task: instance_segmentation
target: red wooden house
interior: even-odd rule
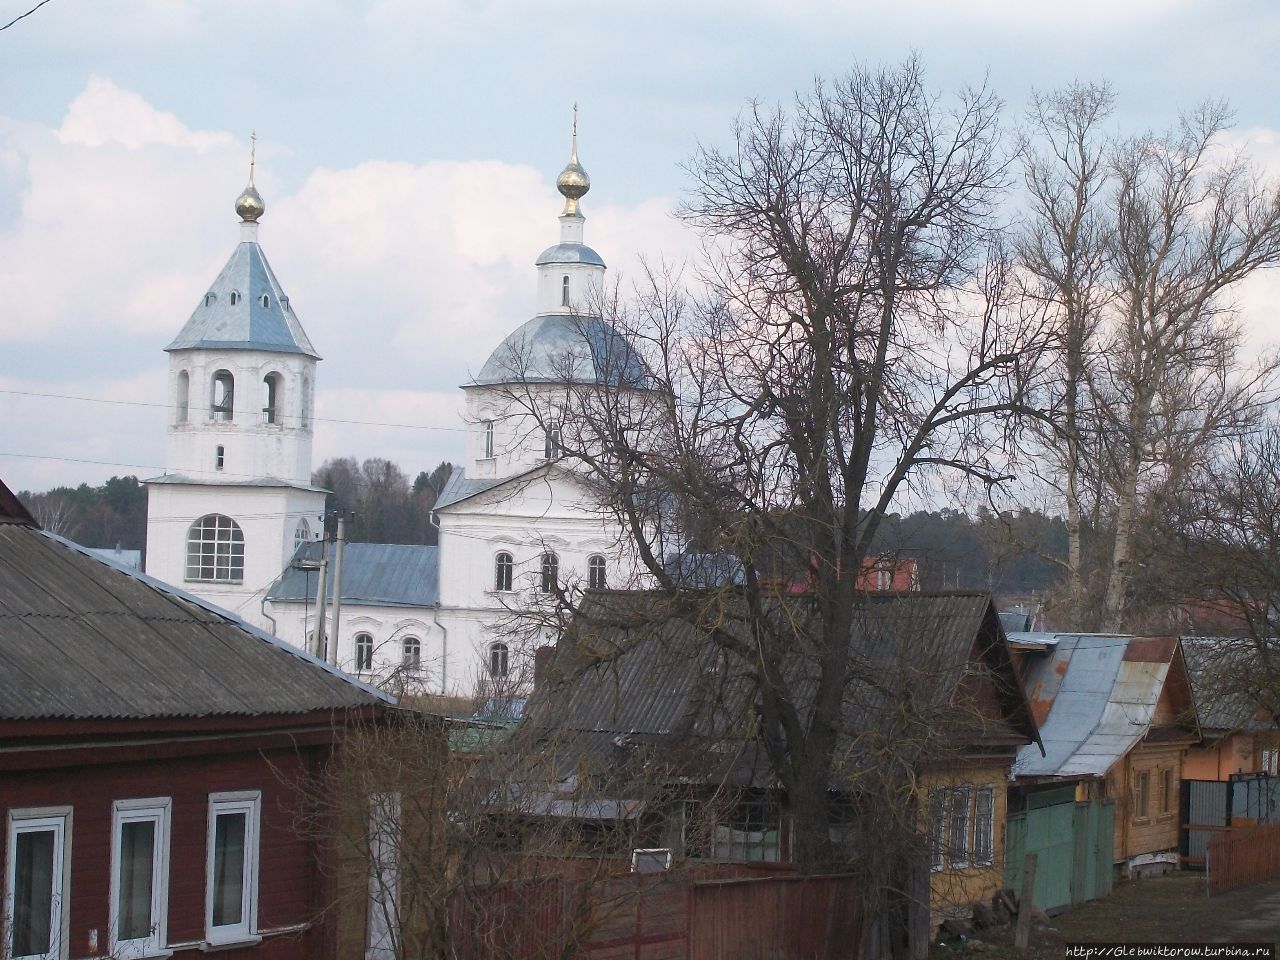
[[[350,723],[382,716],[390,698],[208,604],[109,562],[39,528],[15,497],[0,482],[0,818],[0,863],[4,864],[1,957],[50,959],[197,956],[216,949],[224,958],[308,959],[334,957],[334,938],[320,917],[332,900],[325,841],[299,827],[309,777],[320,773]]]

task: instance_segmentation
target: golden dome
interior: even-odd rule
[[[265,204],[261,196],[251,182],[238,197],[235,202],[235,211],[244,222],[257,222],[265,211]]]
[[[556,184],[558,190],[566,199],[563,215],[579,215],[578,201],[590,190],[590,178],[578,160],[576,139],[577,117],[577,106],[575,103],[574,110],[571,156],[568,163],[557,178]]]

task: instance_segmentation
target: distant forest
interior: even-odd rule
[[[948,509],[887,516],[878,537],[875,552],[913,558],[918,562],[922,589],[981,589],[1009,598],[1045,593],[1059,583],[1066,553],[1066,534],[1063,519],[1025,508],[997,513],[981,507],[975,515]],[[453,466],[445,462],[411,480],[398,466],[384,459],[343,457],[326,460],[314,474],[312,482],[331,491],[327,504],[330,514],[341,509],[351,519],[347,526],[349,540],[363,542],[435,544],[436,532],[429,517]],[[90,547],[144,549],[146,528],[146,491],[135,476],[111,477],[100,486],[59,487],[39,494],[20,490],[19,496],[44,528]]]

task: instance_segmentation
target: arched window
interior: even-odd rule
[[[564,275],[562,279],[562,306],[570,306],[570,278],[568,275]]]
[[[510,553],[504,551],[497,554],[495,560],[495,569],[494,590],[499,591],[512,591],[514,559]]]
[[[509,670],[509,651],[506,644],[499,642],[495,642],[489,645],[489,672],[492,677],[499,678],[508,676]]]
[[[233,375],[228,371],[223,369],[216,371],[213,375],[211,385],[211,397],[210,420],[228,422],[233,419],[234,381]]]
[[[282,398],[282,379],[279,374],[274,372],[264,376],[264,406],[262,411],[264,423],[273,424],[278,422]]]
[[[294,547],[295,551],[304,544],[310,542],[312,538],[310,525],[306,519],[301,517],[295,530],[294,541]]]
[[[237,304],[240,298],[238,291],[232,291],[229,298],[231,306],[235,306]]]
[[[216,293],[209,291],[204,298],[204,305],[207,307],[213,305],[217,300]]]
[[[190,388],[190,379],[188,371],[184,370],[179,372],[177,379],[175,391],[176,423],[186,423],[188,419]]]
[[[372,671],[373,649],[373,637],[367,633],[359,633],[354,638],[354,646],[355,668],[356,672],[368,672]]]
[[[242,582],[244,571],[244,539],[241,529],[233,519],[219,514],[210,514],[199,519],[189,528],[185,580],[192,581]]]
[[[406,636],[403,641],[402,648],[403,652],[402,661],[403,668],[410,672],[418,672],[421,667],[421,640],[414,636]]]
[[[491,419],[483,423],[483,458],[489,459],[494,457],[495,444],[494,443],[494,423]]]
[[[546,426],[544,437],[544,459],[550,460],[559,457],[561,452],[561,426],[557,423],[551,423]]]
[[[541,562],[541,581],[540,588],[542,593],[553,593],[557,587],[559,579],[558,574],[558,556],[553,552],[547,552],[542,555]]]
[[[260,306],[264,308],[269,308],[270,304],[269,296],[267,294],[263,294],[259,299]]]
[[[600,555],[592,555],[588,561],[589,585],[590,589],[605,589],[606,585],[606,561],[604,557]]]
[[[223,445],[217,445],[215,448],[215,470],[220,471],[224,469],[225,465],[225,449]]]

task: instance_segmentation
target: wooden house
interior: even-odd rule
[[[1025,687],[1043,740],[1044,754],[1023,748],[1018,757],[1011,795],[1016,811],[1026,816],[1025,839],[1018,853],[1037,852],[1037,903],[1049,910],[1107,892],[1112,865],[1125,876],[1175,868],[1178,864],[1180,787],[1186,753],[1200,739],[1191,687],[1180,643],[1173,637],[1148,638],[1110,635],[1042,634],[1014,636],[1011,641],[1021,649]],[[1020,862],[1011,856],[1009,882],[1020,881]]]
[[[325,910],[333,900],[323,835],[301,830],[318,779],[351,724],[380,718],[391,699],[205,602],[113,563],[39,529],[17,499],[0,483],[0,804],[4,907],[1,956],[47,960],[220,955],[229,959],[321,960],[336,956]]]
[[[687,614],[653,615],[665,605],[660,594],[610,592],[595,595],[561,642],[516,734],[528,753],[550,758],[543,782],[521,793],[538,799],[533,815],[576,817],[609,827],[635,846],[669,855],[669,861],[790,862],[792,828],[777,779],[769,769],[760,737],[756,690],[743,677],[744,665],[699,629]],[[871,841],[859,786],[890,767],[885,750],[914,767],[893,807],[919,837],[911,852],[914,907],[925,908],[923,918],[964,911],[1002,885],[1006,781],[1017,750],[1037,737],[992,600],[984,594],[913,594],[868,594],[851,632],[849,670],[832,795],[838,812],[831,834],[841,857],[852,864],[869,855],[857,845]],[[804,598],[778,598],[791,619],[814,615]],[[733,622],[733,598],[721,592],[723,622]],[[799,648],[787,670],[806,670],[805,653]],[[894,726],[902,715],[916,718],[902,728]],[[812,689],[799,679],[794,689]]]

